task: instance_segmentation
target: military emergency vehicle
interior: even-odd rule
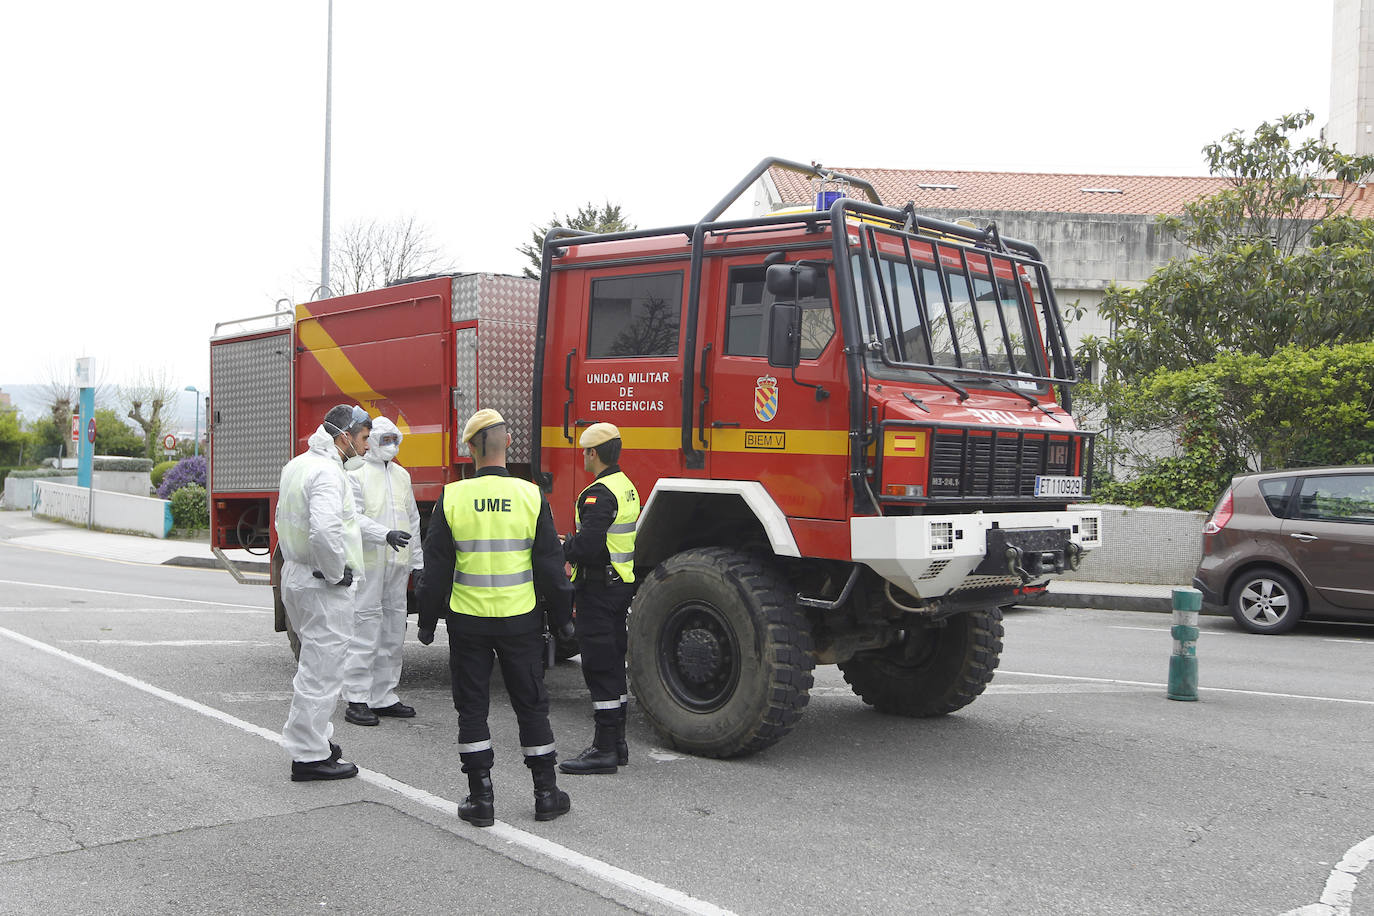
[[[540,282],[487,274],[438,277],[297,306],[295,313],[220,327],[211,343],[210,482],[214,546],[270,549],[277,474],[334,403],[351,400],[394,420],[405,435],[400,456],[426,512],[446,482],[474,473],[457,433],[477,407],[497,407],[512,425],[512,469],[541,484],[561,531],[573,530],[575,496],[589,483],[576,442],[581,427],[608,420],[622,431],[622,467],[643,496],[634,553],[639,586],[630,615],[630,675],[638,707],[668,744],[694,754],[731,757],[768,747],[795,726],[808,700],[814,665],[837,664],[857,695],[880,711],[905,716],[944,716],[972,702],[991,680],[1002,649],[1002,608],[1038,591],[1100,543],[1100,513],[1075,507],[1090,492],[1092,434],[1076,428],[1069,408],[1074,365],[1046,266],[1034,246],[997,232],[922,217],[912,206],[886,207],[868,183],[815,166],[765,159],[696,224],[603,235],[553,229],[546,241]],[[801,171],[820,187],[818,209],[727,220],[724,212],[769,168]]]

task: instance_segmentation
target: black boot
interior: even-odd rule
[[[616,744],[617,766],[627,766],[629,761],[629,751],[626,739],[627,711],[627,702],[622,702],[619,709],[617,727]]]
[[[467,773],[470,793],[458,807],[458,817],[476,827],[486,827],[494,825],[494,792],[490,776],[490,770],[473,770]]]
[[[617,725],[598,722],[595,727],[595,737],[592,745],[575,757],[558,765],[565,774],[613,774],[617,772],[618,759],[617,746]]]
[[[533,778],[535,806],[535,820],[540,821],[549,821],[557,818],[570,811],[570,798],[568,794],[557,787],[555,770],[553,760],[553,754],[545,755],[548,759],[527,759]]]

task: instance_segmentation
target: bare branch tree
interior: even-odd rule
[[[76,358],[72,356],[49,362],[44,370],[46,379],[41,387],[44,400],[63,445],[62,457],[72,457],[76,451],[67,434],[74,414],[79,406],[79,389],[75,374]],[[110,387],[103,382],[103,364],[96,361],[96,378],[92,378],[97,407],[107,402],[111,394]]]
[[[331,293],[341,295],[383,287],[397,280],[412,276],[454,271],[452,262],[433,241],[428,227],[410,215],[387,223],[370,220],[354,222],[344,227],[335,238],[331,246]]]
[[[171,382],[165,370],[142,372],[133,383],[121,386],[120,391],[121,404],[127,409],[127,414],[143,431],[146,457],[157,461],[160,440],[167,425],[167,415],[175,405],[179,387]]]

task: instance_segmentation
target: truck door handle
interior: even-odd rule
[[[1302,533],[1291,533],[1290,537],[1301,541],[1308,542],[1318,540],[1318,537],[1310,534]]]

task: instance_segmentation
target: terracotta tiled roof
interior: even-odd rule
[[[838,168],[834,169],[872,183],[885,205],[899,206],[913,200],[918,210],[945,210],[1123,214],[1142,215],[1181,214],[1185,203],[1217,192],[1228,184],[1224,178],[996,172],[902,169]],[[804,175],[772,168],[769,174],[786,204],[813,203],[816,187]],[[1374,187],[1366,191],[1352,189],[1349,212],[1360,218],[1374,218]],[[863,199],[863,192],[855,190],[850,195]]]

